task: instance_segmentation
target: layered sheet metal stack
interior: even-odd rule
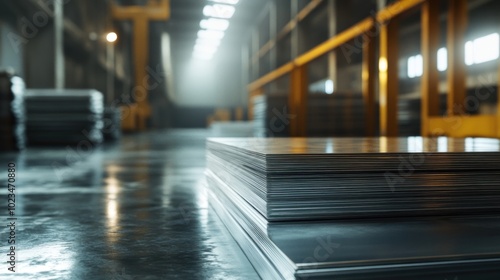
[[[288,103],[288,97],[285,93],[277,94],[262,95],[254,98],[253,102],[253,111],[256,137],[286,137],[290,135],[289,126],[291,118],[307,118],[307,135],[314,137],[334,136],[339,137],[352,137],[365,135],[364,111],[364,103],[362,95],[357,93],[337,93],[330,95],[324,94],[309,94],[308,101],[307,116],[300,116],[290,115]]]
[[[28,90],[26,96],[27,124],[27,134],[29,145],[56,145],[77,144],[83,141],[89,141],[93,143],[100,143],[104,139],[101,131],[103,127],[103,115],[104,107],[102,94],[95,90],[76,90],[72,89],[68,90],[43,89],[41,90]]]
[[[121,136],[121,121],[122,117],[120,108],[113,107],[105,108],[103,116],[103,126],[102,131],[103,137],[105,141],[111,141],[119,139]]]
[[[398,130],[400,136],[419,136],[421,133],[421,102],[422,102],[420,98],[413,98],[401,97],[398,102]],[[445,115],[447,109],[446,105],[446,101],[447,95],[441,94],[439,97],[439,105],[440,115]],[[469,113],[474,113],[472,112],[466,112]]]
[[[253,102],[253,115],[255,128],[254,133],[254,137],[286,137],[290,135],[288,122],[283,117],[288,111],[288,98],[286,94],[282,93],[263,95],[254,97]]]
[[[25,133],[25,112],[24,103],[25,85],[23,79],[15,75],[11,72],[2,71],[0,74],[0,150],[20,150],[24,148],[26,144]]]
[[[500,273],[500,141],[491,139],[415,138],[335,138],[209,139],[207,146],[207,180],[210,203],[236,239],[263,279],[371,279],[498,279]]]
[[[322,94],[314,94],[309,96],[308,103],[307,135],[315,137],[334,136],[365,136],[364,111],[365,113],[363,97],[360,93],[344,93],[336,92],[330,95]]]

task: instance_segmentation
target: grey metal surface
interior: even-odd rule
[[[267,139],[245,138],[211,139],[207,145],[208,167],[234,190],[270,221],[290,221],[332,219],[451,215],[500,212],[500,140],[472,138],[465,139],[409,137],[411,138],[281,138]]]
[[[55,89],[32,89],[27,91],[25,100],[27,120],[26,124],[28,141],[30,145],[56,145],[77,144],[83,142],[101,143],[103,139],[102,130],[104,126],[103,118],[104,106],[102,93],[95,90]]]
[[[498,169],[492,168],[498,158],[498,139],[446,139],[452,152],[439,154],[433,151],[440,148],[428,145],[420,147],[425,162],[433,162],[432,167],[443,167],[441,172],[425,166],[418,172],[406,173],[399,189],[392,191],[384,177],[384,172],[375,172],[385,166],[386,171],[398,171],[382,164],[366,165],[368,170],[353,170],[343,173],[336,170],[337,166],[344,168],[344,160],[371,160],[391,163],[396,158],[414,153],[413,148],[406,148],[410,139],[385,139],[393,145],[392,154],[377,150],[376,145],[383,139],[211,139],[207,151],[208,167],[206,174],[211,203],[263,278],[270,276],[280,279],[439,279],[458,277],[462,279],[495,279],[500,277],[500,229]],[[470,162],[476,169],[468,170],[465,164],[467,159],[481,155],[489,155],[489,162]],[[347,152],[334,153],[323,148],[328,143],[346,148]],[[315,169],[319,165],[327,166],[325,159],[331,164],[330,169]],[[360,148],[348,141],[367,144]],[[421,139],[423,144],[434,139]],[[453,166],[461,166],[461,170],[454,170]],[[468,145],[469,141],[473,142],[473,149]],[[308,156],[311,162],[303,161]],[[329,221],[320,221],[329,216]]]
[[[73,146],[69,149],[47,149],[31,148],[20,154],[0,154],[0,176],[6,178],[7,162],[14,161],[18,167],[17,177],[18,259],[16,275],[7,272],[5,261],[0,272],[0,279],[161,279],[228,279],[247,280],[260,279],[253,268],[213,211],[209,207],[205,190],[201,185],[205,163],[205,141],[206,131],[175,131],[167,133],[151,133],[124,137],[120,142],[102,147],[93,146],[90,151],[79,151]],[[0,236],[5,237],[8,229],[2,226]],[[4,256],[6,242],[2,241],[0,247]],[[5,211],[0,214],[0,219],[5,220]]]

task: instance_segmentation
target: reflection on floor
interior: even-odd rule
[[[17,166],[16,206],[17,226],[17,260],[15,277],[5,268],[0,271],[0,279],[259,279],[255,271],[215,214],[208,206],[206,193],[203,186],[203,173],[205,165],[205,139],[207,132],[203,130],[166,131],[124,137],[120,143],[101,147],[94,147],[83,143],[74,147],[42,149],[30,149],[20,154],[0,154],[1,177],[6,179],[7,163],[13,160]],[[6,240],[2,244],[2,263],[6,267]],[[1,236],[6,236],[8,228],[2,227]],[[0,217],[4,222],[7,217],[4,211]]]

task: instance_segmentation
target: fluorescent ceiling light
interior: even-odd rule
[[[224,31],[228,29],[229,25],[229,21],[224,19],[208,18],[210,19],[205,19],[201,20],[200,25],[201,28],[206,29],[213,30]]]
[[[220,31],[208,30],[201,30],[199,31],[198,32],[198,38],[205,39],[215,39],[219,40],[223,38],[224,36],[224,32]]]
[[[210,1],[218,3],[227,4],[235,5],[240,1],[238,0],[208,0]]]
[[[193,52],[193,57],[197,59],[204,60],[211,60],[213,58],[213,54],[202,53],[198,52]]]
[[[230,18],[234,15],[235,11],[235,7],[227,5],[215,4],[213,5],[209,5],[205,6],[203,10],[203,14],[208,17],[223,18],[229,19]]]

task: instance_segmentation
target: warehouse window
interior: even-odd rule
[[[437,63],[437,67],[439,71],[443,71],[447,70],[447,49],[445,48],[440,48],[438,51]]]
[[[494,33],[489,35],[475,39],[475,40],[466,42],[465,47],[465,61],[466,65],[478,64],[498,59],[500,55],[500,37],[498,33]],[[423,72],[423,59],[421,55],[416,55],[408,58],[407,65],[407,74],[409,78],[414,78],[422,76]],[[448,56],[446,48],[440,48],[438,51],[438,63],[437,67],[439,71],[443,71],[447,70],[447,64]]]
[[[408,73],[407,73],[409,78],[413,78],[422,76],[423,72],[423,59],[422,55],[417,55],[410,57],[408,60],[408,65],[407,69]]]
[[[475,39],[466,43],[466,61],[467,65],[478,64],[494,60],[499,57],[499,33],[494,33],[489,35]]]
[[[334,90],[334,84],[333,80],[326,80],[325,83],[325,93],[328,94],[333,94]]]

